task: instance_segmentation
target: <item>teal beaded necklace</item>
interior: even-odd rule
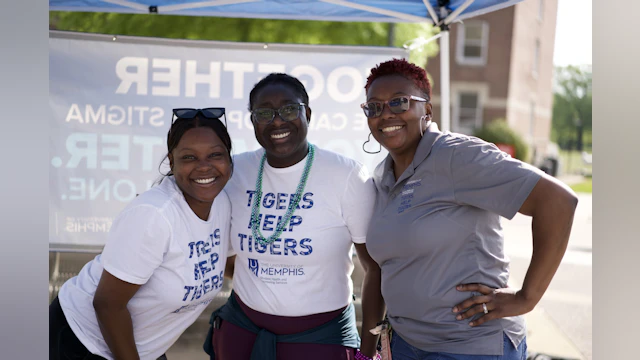
[[[256,192],[254,195],[254,199],[252,208],[251,219],[253,237],[259,244],[266,245],[272,243],[282,234],[290,220],[301,199],[314,159],[315,150],[313,145],[309,144],[309,151],[303,172],[295,193],[292,200],[289,204],[288,208],[285,214],[277,224],[275,231],[272,235],[267,238],[264,237],[259,229],[260,225],[259,213],[262,196],[262,185],[264,165],[266,160],[266,151],[260,162],[256,184]]]

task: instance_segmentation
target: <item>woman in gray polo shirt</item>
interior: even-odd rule
[[[362,106],[373,136],[390,154],[377,166],[373,176],[377,191],[376,205],[367,236],[367,250],[382,269],[382,291],[394,333],[391,342],[392,359],[526,359],[525,325],[522,315],[532,310],[541,298],[557,269],[566,249],[577,201],[575,194],[563,184],[527,164],[511,158],[492,144],[461,134],[440,132],[432,121],[431,88],[424,70],[403,60],[394,59],[380,64],[372,70],[366,85],[367,101]],[[504,253],[500,215],[511,220],[518,212],[533,217],[533,253],[528,271],[521,289],[508,289],[509,265]]]

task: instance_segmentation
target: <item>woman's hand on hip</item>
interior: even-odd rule
[[[478,326],[488,321],[501,318],[521,315],[527,313],[532,310],[535,305],[525,298],[525,296],[511,288],[492,288],[488,286],[480,284],[463,284],[456,287],[457,291],[477,292],[481,294],[470,298],[456,305],[452,310],[456,315],[456,320],[462,320],[470,318],[477,314],[482,314],[482,316],[470,322],[469,326]]]

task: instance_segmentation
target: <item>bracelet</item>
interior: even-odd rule
[[[376,352],[376,354],[374,358],[371,358],[361,353],[360,350],[357,350],[355,355],[355,359],[358,360],[381,360],[381,358],[380,354]]]

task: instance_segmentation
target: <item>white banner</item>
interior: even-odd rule
[[[306,86],[313,112],[309,132],[309,142],[363,162],[371,171],[386,153],[370,155],[363,152],[362,145],[369,133],[367,122],[359,106],[365,99],[364,86],[370,68],[383,61],[408,56],[403,49],[391,48],[236,43],[105,36],[51,31],[50,36],[50,109],[51,117],[50,162],[50,248],[85,249],[103,246],[113,218],[138,194],[148,189],[160,177],[159,166],[166,153],[166,135],[170,125],[172,108],[224,107],[235,154],[260,148],[255,139],[248,109],[248,95],[255,83],[271,72],[285,72],[299,78]],[[378,144],[373,139],[366,149],[377,150]]]

